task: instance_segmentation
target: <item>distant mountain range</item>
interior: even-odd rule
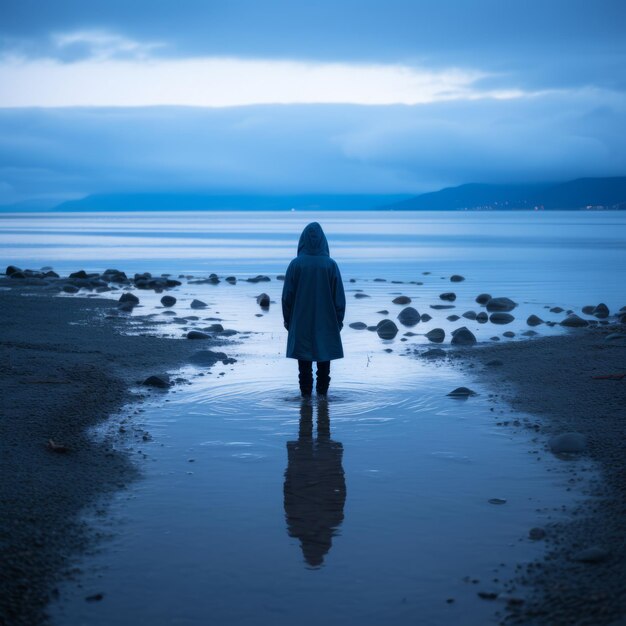
[[[390,210],[518,210],[522,209],[565,210],[592,209],[617,209],[626,210],[626,177],[613,177],[609,178],[582,178],[563,183],[539,184],[492,185],[486,184],[467,184],[421,195],[383,207]]]
[[[466,184],[412,197],[407,194],[307,194],[285,195],[186,193],[115,193],[90,195],[83,198],[59,203],[37,200],[11,205],[0,206],[0,212],[23,212],[46,211],[50,212],[115,211],[197,211],[205,210],[280,211],[382,210],[405,211],[512,210],[548,210],[611,209],[626,210],[626,177],[582,178],[562,183],[495,185],[487,184]]]

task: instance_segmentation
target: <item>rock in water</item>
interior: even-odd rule
[[[591,315],[596,307],[593,305],[587,305],[582,307],[582,311],[584,314]]]
[[[512,331],[507,331],[503,333],[503,335],[504,337],[511,338],[515,337],[515,333]]]
[[[421,354],[420,356],[427,358],[436,358],[445,357],[446,355],[446,351],[442,349],[438,348],[432,348],[422,353]]]
[[[503,361],[499,359],[493,359],[485,363],[486,366],[493,367],[501,366],[503,365]]]
[[[376,331],[378,335],[382,339],[393,339],[398,332],[398,328],[392,320],[386,319],[380,322],[377,326]]]
[[[210,338],[210,335],[206,333],[199,331],[194,331],[189,331],[187,334],[187,339],[197,340],[202,339],[206,339]]]
[[[575,432],[567,432],[551,437],[548,443],[551,450],[554,454],[567,453],[579,453],[584,451],[586,447],[586,438],[583,434]]]
[[[477,316],[476,312],[471,310],[470,311],[466,311],[466,312],[462,314],[462,318],[463,317],[470,320],[476,320]]]
[[[270,298],[268,294],[264,293],[263,293],[258,296],[257,296],[256,300],[260,307],[265,309],[269,308],[270,304]]]
[[[420,320],[420,321],[425,322],[430,321],[432,318],[429,314],[425,313],[421,315]]]
[[[460,398],[467,398],[476,394],[474,391],[466,387],[459,387],[447,394],[449,397]]]
[[[455,301],[456,299],[456,294],[453,292],[446,292],[439,295],[440,299],[446,301]]]
[[[490,294],[482,293],[484,294],[480,294],[476,297],[475,301],[480,304],[486,304],[490,299],[491,301],[492,297]]]
[[[581,318],[575,314],[572,314],[559,323],[561,325],[567,327],[585,327],[589,325],[588,321]]]
[[[349,327],[357,330],[362,330],[367,328],[367,326],[365,323],[361,322],[355,322],[350,324],[349,323]]]
[[[161,298],[161,304],[166,307],[170,307],[175,305],[177,301],[175,297],[167,295]]]
[[[10,265],[8,265],[5,271],[6,276],[10,276],[15,273],[22,273],[23,275],[23,271],[19,268],[15,266]]]
[[[381,310],[376,312],[379,314],[386,315],[390,314],[388,310]]]
[[[609,315],[609,310],[606,304],[602,303],[601,303],[596,306],[592,312],[592,316],[593,315],[598,318],[603,319],[608,317]]]
[[[358,292],[354,294],[354,297],[358,299],[367,298],[371,297],[370,296],[362,292]]]
[[[248,283],[249,282],[254,283],[263,282],[267,282],[271,280],[268,276],[262,275],[256,275],[258,276],[246,279]]]
[[[454,305],[434,304],[436,305],[430,305],[430,309],[431,308],[435,310],[446,310],[450,309],[455,308],[455,305]]]
[[[453,282],[461,282],[465,280],[465,278],[461,275],[455,275],[457,274],[450,276],[450,281]]]
[[[421,318],[419,312],[415,308],[411,307],[407,307],[399,313],[398,318],[401,324],[409,327],[414,326],[419,323]]]
[[[488,321],[488,317],[487,313],[483,311],[477,314],[476,319],[477,322],[482,324],[487,322]]]
[[[565,310],[557,305],[556,307],[550,308],[550,312],[557,313],[561,313]]]
[[[460,316],[454,314],[452,315],[448,315],[446,319],[450,321],[456,321],[460,319]]]
[[[139,304],[140,300],[137,296],[129,292],[125,292],[127,293],[122,294],[118,301],[120,303],[124,303],[129,302],[135,305]]]
[[[428,340],[435,343],[442,343],[445,338],[445,331],[440,328],[436,328],[431,330],[425,335]]]
[[[145,379],[142,384],[145,386],[160,388],[169,388],[170,384],[167,377],[163,376],[152,375]]]
[[[452,332],[452,338],[451,343],[455,345],[474,345],[477,341],[475,336],[470,330],[465,327],[462,327],[453,331]]]
[[[206,308],[208,305],[204,302],[200,300],[197,299],[193,299],[190,305],[191,309],[199,309]]]
[[[537,316],[533,314],[531,314],[527,319],[527,324],[530,326],[535,326],[539,325],[543,323],[543,320]]]
[[[229,276],[224,280],[230,284],[236,284],[237,280],[238,279],[234,276]]]
[[[496,312],[491,314],[489,318],[492,323],[497,324],[507,324],[511,322],[515,319],[511,314],[503,312]]]
[[[72,285],[64,285],[62,289],[63,289],[64,292],[69,293],[77,293],[79,290],[80,289]],[[16,274],[15,272],[13,276]]]
[[[391,301],[395,304],[402,305],[411,303],[411,299],[407,296],[402,295],[395,298]]]
[[[492,298],[486,303],[486,307],[489,312],[507,312],[513,310],[518,304],[507,297],[498,297],[496,298]]]

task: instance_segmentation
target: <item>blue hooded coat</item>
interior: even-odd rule
[[[305,227],[300,237],[297,257],[291,261],[286,272],[282,295],[282,304],[284,323],[288,331],[287,351],[285,355],[289,358],[312,361],[328,361],[344,357],[340,333],[344,320],[346,302],[343,285],[339,269],[336,263],[329,255],[329,249],[326,237],[321,227],[316,221]]]

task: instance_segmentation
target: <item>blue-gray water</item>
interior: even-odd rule
[[[143,306],[134,311],[140,331],[143,314],[165,322],[156,332],[182,338],[185,329],[210,324],[202,317],[216,317],[245,336],[225,350],[239,362],[211,369],[189,366],[180,373],[192,383],[147,400],[139,414],[129,407],[93,436],[118,436],[120,421],[124,422],[123,445],[136,459],[145,477],[115,498],[104,521],[96,508],[85,516],[110,537],[99,552],[81,560],[78,580],[64,585],[53,612],[55,624],[319,624],[489,624],[505,603],[480,600],[476,591],[498,591],[516,565],[542,554],[543,545],[527,540],[528,528],[543,525],[581,495],[566,491],[568,476],[562,463],[546,454],[528,431],[496,425],[504,419],[535,419],[492,404],[488,390],[458,371],[405,355],[428,345],[424,331],[468,325],[482,343],[511,329],[519,341],[530,312],[558,322],[563,316],[544,307],[574,308],[605,301],[612,311],[626,303],[622,280],[626,269],[626,215],[622,213],[355,213],[177,214],[0,216],[0,239],[3,261],[33,268],[49,264],[62,272],[79,269],[167,272],[192,276],[269,274],[271,282],[209,285],[184,284],[174,292],[178,317],[196,314],[201,318],[177,325],[159,305],[160,295],[139,291]],[[301,227],[316,218],[323,224],[348,291],[347,323],[395,318],[401,307],[390,302],[400,292],[412,298],[412,306],[434,318],[384,343],[372,332],[343,329],[346,359],[333,363],[326,432],[324,405],[302,405],[298,398],[295,364],[283,358],[285,339],[279,305],[281,283],[275,279],[294,254]],[[447,319],[449,314],[481,309],[473,300],[481,291],[514,298],[516,321],[505,326]],[[312,503],[308,489],[295,490],[300,509],[285,494],[286,475],[297,484],[321,483]],[[323,419],[316,445],[298,431],[321,413]],[[454,310],[440,311],[430,308],[445,290],[457,293]],[[459,385],[469,385],[480,394],[463,403],[445,395]],[[266,291],[275,303],[261,317],[254,296]],[[201,314],[189,308],[192,297],[209,303]],[[105,598],[99,603],[85,603],[85,596],[102,592]],[[466,277],[462,283],[450,283],[453,272]],[[371,298],[355,299],[355,289],[362,289]],[[491,498],[507,499],[504,505],[489,504]],[[561,331],[540,326],[541,335]]]

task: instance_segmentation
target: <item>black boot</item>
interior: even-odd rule
[[[326,395],[328,391],[329,385],[331,379],[329,374],[330,370],[330,361],[323,362],[317,362],[316,383],[316,391],[318,395]]]
[[[312,393],[313,381],[312,362],[310,361],[298,360],[299,370],[299,384],[302,397],[310,397]]]

